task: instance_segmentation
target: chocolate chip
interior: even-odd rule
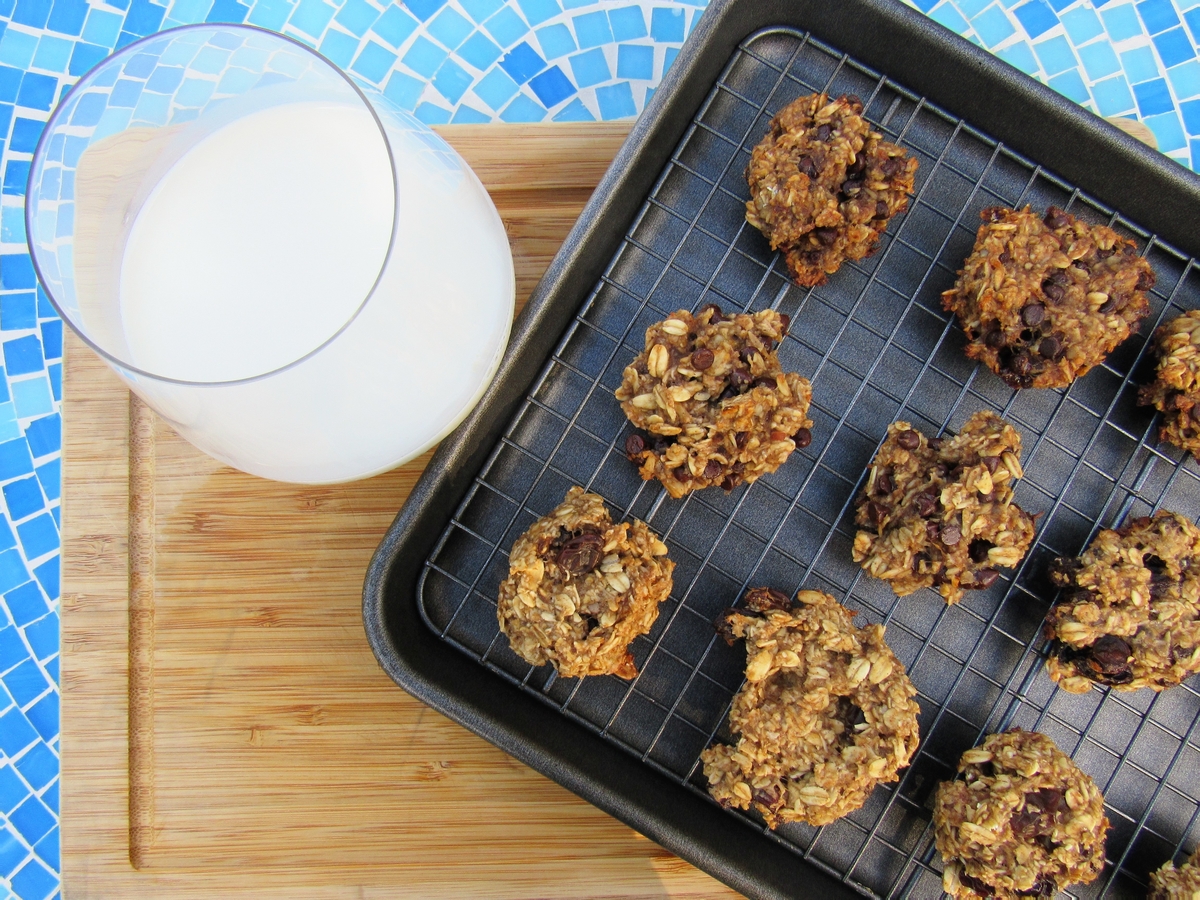
[[[832,129],[829,124],[823,124],[818,127],[816,134],[816,139],[819,141],[827,141],[831,135]]]
[[[1138,279],[1135,288],[1140,291],[1145,291],[1150,289],[1154,286],[1156,279],[1154,272],[1151,270],[1144,270],[1139,272]]]
[[[810,429],[806,428],[802,428],[797,431],[793,438],[797,448],[803,449],[809,446],[812,441],[812,435]]]
[[[884,522],[890,510],[885,506],[874,501],[869,501],[866,507],[866,516],[869,522],[877,527],[881,526]]]
[[[985,562],[988,558],[988,553],[995,545],[990,542],[979,538],[971,540],[968,552],[971,560],[977,564]]]
[[[886,495],[891,493],[894,489],[894,484],[890,473],[885,470],[877,474],[876,481],[876,487],[879,492]]]
[[[1051,229],[1058,229],[1067,225],[1069,221],[1068,215],[1062,210],[1054,206],[1048,208],[1044,218],[1044,222],[1047,227]]]
[[[731,388],[740,393],[745,391],[751,383],[753,378],[749,370],[742,368],[736,368],[729,374],[729,384]]]
[[[763,612],[770,610],[787,610],[791,608],[791,602],[788,596],[782,592],[773,588],[759,587],[748,590],[744,596],[743,601],[745,606],[754,611]]]
[[[943,527],[941,531],[941,542],[947,546],[955,546],[961,541],[962,537],[961,527],[953,522]]]
[[[1045,317],[1045,308],[1041,304],[1035,303],[1031,303],[1024,307],[1021,314],[1022,321],[1027,325],[1031,327],[1035,327],[1041,323]]]
[[[564,544],[558,555],[557,564],[570,574],[576,576],[588,574],[598,565],[603,555],[604,540],[601,535],[594,533],[584,533],[569,538]]]
[[[736,488],[742,481],[740,476],[733,474],[729,474],[721,484],[722,489],[729,492]]]
[[[862,180],[866,165],[866,156],[860,153],[856,156],[854,160],[847,168],[847,176],[858,180]]]
[[[914,501],[919,515],[923,517],[928,517],[932,515],[937,511],[938,499],[935,495],[929,492],[921,492],[914,497]]]
[[[695,351],[692,355],[692,367],[701,371],[706,370],[714,363],[715,356],[712,350],[708,348],[702,348]]]
[[[742,431],[742,432],[735,432],[735,444],[739,450],[744,448],[748,442],[749,432]]]
[[[988,568],[977,570],[974,575],[976,585],[981,589],[985,589],[991,586],[998,579],[999,574],[996,570]]]
[[[928,540],[932,542],[939,540],[941,529],[940,525],[935,521],[930,520],[926,522],[926,532]]]
[[[1028,353],[1024,350],[1020,350],[1014,354],[1012,359],[1009,364],[1009,368],[1016,376],[1025,376],[1029,375],[1032,369],[1032,361]]]
[[[1038,350],[1039,354],[1044,358],[1051,360],[1056,360],[1062,356],[1063,348],[1061,341],[1057,338],[1053,336],[1048,336],[1040,342]]]
[[[722,473],[722,466],[718,461],[710,459],[706,464],[703,473],[704,479],[711,481],[716,479]]]
[[[837,241],[837,230],[833,228],[816,228],[814,234],[817,240],[824,246],[830,246]]]
[[[874,218],[877,219],[882,219],[887,218],[889,211],[886,201],[882,200],[878,200],[876,203]]]
[[[1108,300],[1103,303],[1098,310],[1100,314],[1108,315],[1117,309],[1118,305],[1118,301],[1116,297],[1110,296]]]
[[[897,434],[896,438],[897,443],[901,448],[912,451],[920,446],[920,435],[914,430],[908,429]]]
[[[706,312],[711,311],[710,323],[719,323],[724,321],[724,315],[720,306],[714,303],[708,303],[701,307],[696,316],[701,316]]]
[[[802,156],[798,162],[798,167],[800,171],[811,179],[815,179],[819,173],[818,167],[813,159],[808,156]]]
[[[856,114],[862,111],[863,105],[862,101],[856,94],[846,94],[841,99],[851,107]]]
[[[791,319],[789,315],[785,313],[780,313],[781,326],[782,330],[781,335],[786,336],[790,330]]]
[[[861,182],[847,178],[842,184],[839,192],[849,198],[857,195],[861,188]]]
[[[1042,286],[1043,293],[1050,302],[1058,303],[1061,302],[1065,295],[1065,290],[1062,286],[1047,279]]]
[[[600,624],[598,619],[594,617],[589,617],[586,621],[586,630],[585,634],[590,634],[590,632],[596,629]]]
[[[751,384],[751,388],[762,386],[772,390],[776,390],[778,386],[776,376],[764,376],[766,375],[754,378]]]
[[[635,433],[628,436],[625,442],[625,451],[627,456],[632,461],[645,450],[645,439],[640,435]]]
[[[905,161],[898,157],[889,157],[881,163],[880,168],[883,174],[889,178],[893,177],[904,169],[906,165]]]
[[[987,331],[984,337],[985,344],[993,349],[997,349],[1003,346],[1006,342],[1006,338],[998,323],[993,323],[991,329]]]
[[[997,456],[984,456],[981,461],[989,471],[989,473],[994,474],[1000,466],[1001,458]]]

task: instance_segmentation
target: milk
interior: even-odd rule
[[[124,365],[116,368],[135,391],[203,451],[246,471],[276,480],[315,483],[349,480],[383,471],[431,446],[457,424],[485,389],[505,347],[512,313],[514,278],[506,234],[492,203],[472,172],[437,140],[385,115],[386,145],[376,119],[361,104],[315,101],[270,106],[235,118],[164,158],[171,164],[125,209],[117,288]],[[85,152],[76,189],[80,210],[87,208],[86,156],[101,149],[102,141]],[[108,234],[117,222],[76,223],[77,232]],[[135,140],[130,131],[108,140]]]

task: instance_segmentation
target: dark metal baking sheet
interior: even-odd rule
[[[1042,577],[1048,556],[1077,552],[1097,529],[1162,506],[1200,516],[1200,471],[1190,457],[1155,442],[1152,416],[1134,406],[1135,384],[1146,375],[1145,338],[1161,318],[1198,305],[1200,286],[1191,259],[1167,242],[1191,237],[1177,217],[1196,207],[1198,179],[899,5],[863,0],[826,8],[731,1],[713,4],[531,301],[494,387],[467,423],[444,444],[375,556],[363,594],[367,632],[383,667],[406,689],[730,884],[753,896],[831,895],[850,889],[879,896],[938,896],[940,881],[929,828],[928,796],[962,751],[988,732],[1018,724],[1050,733],[1105,790],[1112,827],[1105,874],[1076,895],[1142,896],[1148,870],[1195,844],[1200,792],[1200,696],[1191,684],[1163,693],[1065,695],[1041,671],[1039,625],[1053,595]],[[791,825],[771,833],[751,816],[721,811],[704,793],[697,755],[722,730],[730,699],[740,683],[744,652],[715,640],[710,621],[749,585],[829,590],[868,620],[888,623],[888,638],[920,689],[922,746],[900,783],[879,788],[864,809],[822,829]],[[709,490],[678,501],[639,479],[621,451],[629,429],[612,394],[647,325],[674,310],[710,302],[737,309],[777,308],[793,317],[780,359],[814,381],[814,442],[773,475],[728,494]],[[1092,221],[1106,221],[1135,240],[1158,274],[1151,315],[1135,337],[1069,390],[1014,392],[963,357],[963,335],[939,306],[987,205],[1061,205]],[[850,562],[852,497],[888,423],[902,417],[931,433],[954,429],[979,408],[995,409],[1017,424],[1027,448],[1018,503],[1043,514],[1037,545],[1017,571],[952,608],[929,590],[901,600]],[[558,503],[571,483],[603,494],[616,514],[644,518],[666,540],[677,563],[675,588],[652,632],[634,644],[640,678],[558,679],[517,659],[496,629],[494,597],[514,537]],[[848,266],[812,291],[791,286],[761,237],[744,223],[744,164],[772,114],[796,96],[816,90],[859,94],[874,125],[920,160],[915,198],[871,259]],[[1032,109],[1040,116],[1036,135],[1023,130]]]

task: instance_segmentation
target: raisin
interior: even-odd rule
[[[897,443],[901,448],[912,451],[920,446],[920,435],[915,431],[910,429],[897,433],[896,438]]]
[[[571,575],[580,576],[591,572],[599,563],[603,555],[604,540],[601,535],[594,533],[583,533],[569,538],[564,544],[558,555],[557,564]]]
[[[780,591],[772,588],[761,587],[748,590],[743,599],[744,605],[751,610],[758,612],[764,612],[768,610],[789,610],[792,604],[787,595]]]

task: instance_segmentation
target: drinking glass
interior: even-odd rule
[[[371,87],[358,84],[318,54],[292,39],[249,26],[197,25],[168,30],[129,45],[85,75],[54,112],[35,151],[27,193],[26,230],[37,275],[61,316],[142,399],[202,451],[241,470],[284,482],[329,483],[367,477],[412,458],[438,441],[462,419],[487,387],[505,348],[513,311],[514,271],[505,231],[491,200],[469,167],[440,137]]]

